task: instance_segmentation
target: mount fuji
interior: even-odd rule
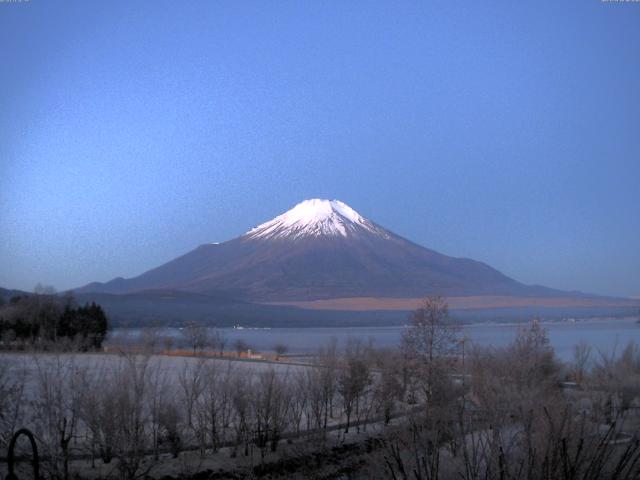
[[[93,283],[79,289],[78,293],[130,294],[153,290],[181,292],[203,295],[224,295],[245,301],[267,303],[317,301],[344,298],[409,298],[435,294],[446,296],[494,296],[549,297],[567,296],[567,293],[538,286],[527,286],[508,277],[486,264],[470,259],[447,256],[411,242],[369,220],[341,201],[313,199],[304,201],[288,211],[234,239],[218,244],[205,244],[165,264],[130,279],[117,278],[106,283]]]

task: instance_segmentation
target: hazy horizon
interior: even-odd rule
[[[309,198],[339,199],[378,224],[414,242],[447,255],[478,260],[523,283],[614,296],[640,296],[640,202],[637,195],[640,172],[640,90],[640,9],[637,4],[592,1],[471,4],[432,2],[418,4],[370,3],[285,3],[270,6],[257,2],[64,2],[0,2],[0,60],[4,68],[0,81],[0,287],[30,290],[39,282],[64,290],[92,282],[135,276],[204,244],[232,239]]]

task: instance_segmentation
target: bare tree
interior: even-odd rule
[[[161,339],[161,342],[162,346],[166,353],[170,353],[174,346],[175,340],[170,334],[166,334],[168,335],[164,335]]]
[[[271,451],[275,452],[278,444],[286,425],[290,401],[286,384],[287,379],[279,377],[273,367],[267,370],[260,372],[254,386],[251,405],[254,440],[261,453],[261,460],[264,460],[266,450],[269,445]]]
[[[635,400],[640,398],[640,347],[635,341],[630,341],[625,348],[622,353],[620,361],[621,370],[625,372],[626,374],[622,383],[620,394],[622,411],[626,412]]]
[[[561,393],[558,386],[560,366],[555,357],[553,349],[550,345],[546,330],[537,322],[520,327],[513,342],[504,349],[484,349],[476,348],[472,354],[471,365],[473,395],[487,415],[492,417],[487,419],[496,427],[512,421],[516,418],[530,418],[532,412],[539,417],[543,412],[540,406],[555,404],[559,401]]]
[[[389,424],[393,415],[396,403],[402,398],[401,372],[399,367],[400,363],[392,351],[383,351],[378,353],[378,361],[376,366],[379,373],[375,378],[375,382],[374,399],[377,405],[377,409],[382,412],[385,425]]]
[[[98,453],[106,465],[114,459],[118,460],[116,466],[122,479],[133,480],[147,474],[154,464],[145,461],[147,450],[155,445],[151,433],[155,423],[159,423],[160,408],[153,405],[155,401],[149,389],[156,385],[160,394],[160,377],[153,379],[149,356],[123,353],[116,358],[112,358],[83,379],[83,384],[77,389],[81,392],[80,405],[80,416],[86,429],[90,434],[90,448],[93,456]]]
[[[147,430],[148,418],[146,403],[148,395],[147,388],[149,384],[148,376],[150,356],[132,355],[122,355],[117,365],[113,368],[111,388],[115,395],[115,403],[114,408],[110,413],[113,417],[116,428],[116,441],[114,445],[115,456],[118,460],[118,469],[122,478],[129,480],[133,480],[148,473],[152,465],[143,466],[148,444],[148,434]]]
[[[57,355],[45,357],[34,355],[33,362],[36,367],[36,390],[33,405],[35,425],[47,460],[45,464],[51,476],[67,480],[69,476],[70,444],[75,437],[79,418],[80,404],[79,395],[81,394],[80,379],[86,372],[78,368],[72,356],[64,355]]]
[[[0,449],[3,450],[7,447],[11,437],[24,419],[25,391],[25,387],[27,379],[27,368],[23,363],[17,360],[8,358],[3,358],[0,362]]]
[[[162,396],[162,406],[160,410],[158,420],[160,428],[161,441],[169,445],[169,449],[174,459],[178,457],[183,447],[183,437],[182,418],[181,411],[176,401],[170,396]]]
[[[618,357],[615,352],[608,354],[600,351],[600,357],[593,369],[593,381],[600,391],[599,406],[606,417],[605,421],[610,424],[619,419],[631,406],[634,401],[640,398],[640,347],[632,340]]]
[[[326,429],[327,421],[329,414],[329,390],[333,388],[335,381],[331,375],[321,367],[315,367],[304,370],[304,374],[305,378],[304,385],[307,390],[308,398],[308,407],[305,412],[307,416],[307,428],[309,431],[312,427],[315,429]]]
[[[308,377],[306,369],[294,372],[291,377],[289,384],[290,407],[289,412],[290,419],[289,423],[293,428],[295,434],[299,435],[303,417],[309,411],[309,398],[310,386],[307,381]],[[310,428],[310,422],[307,422],[307,428]]]
[[[323,430],[326,430],[329,417],[334,418],[334,399],[337,389],[337,374],[339,366],[337,347],[337,339],[332,336],[327,345],[319,350],[316,362],[322,367],[319,371],[320,376],[319,381],[319,387],[321,391],[321,397],[325,405],[322,410],[324,414],[324,418],[322,426]]]
[[[227,338],[225,334],[221,330],[216,329],[213,334],[213,339],[212,337],[211,343],[214,349],[218,351],[219,356],[221,357],[223,356],[225,347],[227,343]]]
[[[167,394],[171,387],[168,383],[161,359],[158,358],[149,368],[148,374],[146,378],[147,383],[146,388],[146,400],[145,402],[149,416],[149,429],[154,457],[156,461],[159,459],[159,452],[163,410],[167,405],[163,398]]]
[[[203,393],[205,405],[205,417],[211,445],[213,452],[216,452],[222,442],[227,439],[226,433],[230,426],[232,411],[232,385],[233,377],[236,373],[229,361],[224,368],[219,362],[207,362],[203,373],[204,385]]]
[[[159,328],[151,326],[143,329],[141,333],[139,342],[142,347],[150,353],[155,353],[157,348],[160,346],[162,339],[161,333]]]
[[[178,383],[180,387],[182,396],[182,400],[181,404],[185,412],[185,419],[187,427],[197,441],[200,448],[200,453],[202,457],[205,453],[207,433],[208,434],[206,423],[207,408],[204,393],[206,385],[205,380],[205,359],[197,359],[196,362],[185,360],[183,367],[178,376]]]
[[[236,436],[236,444],[231,456],[237,455],[237,448],[243,445],[245,457],[249,454],[249,443],[252,430],[250,416],[250,408],[253,396],[252,379],[252,375],[238,375],[233,379],[232,392],[232,402],[234,415],[233,424]]]
[[[519,328],[514,341],[506,351],[510,358],[510,366],[512,370],[512,376],[520,389],[543,387],[551,385],[555,387],[560,366],[555,357],[555,352],[551,346],[547,331],[541,326],[539,322],[534,320],[531,324]]]
[[[344,364],[339,371],[338,382],[338,391],[341,397],[344,411],[346,418],[345,433],[349,432],[350,424],[353,413],[359,414],[361,399],[372,380],[371,373],[364,349],[361,342],[355,339],[349,339],[346,350]]]
[[[425,362],[431,362],[436,358],[457,353],[459,325],[449,317],[448,305],[443,297],[435,296],[424,298],[422,306],[414,311],[411,317],[411,324],[405,331],[403,335],[403,347],[411,356]]]
[[[282,356],[288,352],[288,346],[282,343],[278,343],[273,346],[273,349],[276,354],[276,360],[279,360],[281,356]]]
[[[207,327],[195,322],[188,322],[182,330],[182,332],[188,344],[193,350],[194,356],[198,350],[203,350],[209,343],[209,337]]]
[[[574,370],[574,375],[575,381],[579,383],[583,381],[591,359],[591,355],[592,349],[590,345],[584,341],[582,341],[574,346],[573,350]]]
[[[246,352],[251,348],[249,344],[245,341],[241,339],[236,339],[238,340],[235,340],[233,345],[238,357],[240,357],[243,352]]]
[[[218,377],[218,415],[220,420],[221,434],[223,441],[229,441],[228,432],[231,427],[231,423],[233,416],[233,407],[232,402],[234,379],[239,373],[233,366],[232,362],[228,362],[221,376]]]
[[[412,313],[410,326],[405,330],[402,340],[402,356],[405,363],[403,385],[413,391],[409,399],[413,402],[418,401],[415,397],[415,387],[419,387],[427,402],[432,402],[438,393],[437,388],[442,387],[446,389],[446,382],[445,377],[453,368],[460,343],[458,337],[459,325],[449,317],[448,306],[445,300],[437,295],[423,300],[422,306]]]
[[[81,388],[83,394],[80,400],[80,416],[90,436],[90,449],[92,460],[98,455],[104,463],[108,464],[112,461],[117,440],[117,424],[112,413],[117,402],[113,379],[113,370],[107,369],[104,363],[100,366],[96,366],[94,374],[85,376]]]

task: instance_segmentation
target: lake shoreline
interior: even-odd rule
[[[288,354],[306,355],[315,353],[319,349],[335,339],[341,348],[351,337],[372,342],[376,348],[394,348],[400,345],[402,334],[407,325],[365,327],[357,326],[333,327],[275,327],[267,329],[220,327],[212,327],[208,330],[212,333],[217,332],[225,337],[227,350],[234,350],[234,343],[241,341],[256,352],[273,352],[276,345],[286,345]],[[583,341],[593,346],[594,351],[617,351],[630,340],[640,343],[640,325],[635,317],[608,318],[556,321],[541,321],[540,323],[548,332],[550,341],[560,358],[567,359],[571,357],[574,346]],[[484,347],[503,347],[512,341],[519,327],[529,322],[516,323],[482,322],[484,323],[462,324],[460,335],[468,340],[470,345]],[[169,342],[176,346],[186,341],[184,330],[176,327],[149,328],[142,327],[112,330],[105,345],[114,345],[141,342],[151,333],[157,336],[156,342]]]

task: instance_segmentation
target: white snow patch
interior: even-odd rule
[[[245,234],[248,238],[299,238],[309,236],[333,235],[348,236],[362,230],[378,234],[388,239],[387,232],[363,217],[357,212],[346,204],[338,200],[310,199],[300,203],[290,210],[275,218],[254,228]]]

